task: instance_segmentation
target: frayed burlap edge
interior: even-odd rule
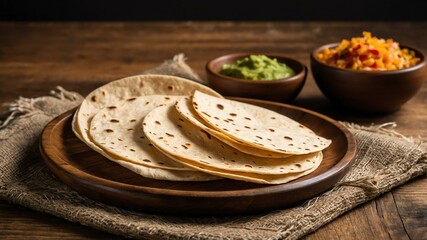
[[[176,76],[192,80],[200,83],[205,84],[205,82],[200,78],[196,72],[187,65],[185,61],[187,60],[184,54],[180,53],[181,54],[177,54],[171,59],[167,60],[162,64],[158,67],[142,72],[145,74],[159,74]]]

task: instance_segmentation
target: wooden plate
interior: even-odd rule
[[[324,152],[324,158],[320,166],[311,174],[285,184],[275,185],[265,185],[227,179],[205,182],[174,182],[157,180],[145,178],[105,158],[90,148],[78,139],[71,130],[71,123],[73,111],[66,112],[53,120],[46,126],[41,136],[40,151],[47,165],[59,179],[81,194],[98,201],[113,205],[152,213],[187,216],[194,215],[203,216],[249,214],[283,208],[304,201],[329,189],[345,175],[352,165],[356,150],[354,140],[350,132],[344,127],[334,120],[315,112],[289,105],[258,100],[235,98],[235,99],[262,106],[286,115],[307,126],[321,136],[331,139],[332,143]]]

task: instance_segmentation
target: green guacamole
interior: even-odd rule
[[[283,63],[279,63],[276,59],[272,59],[264,55],[251,55],[239,60],[233,64],[224,64],[220,70],[220,74],[238,78],[253,80],[270,80],[286,78],[294,76],[295,74],[294,70],[290,68],[290,67]]]

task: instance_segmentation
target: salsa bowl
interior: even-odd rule
[[[416,65],[410,67],[397,70],[370,71],[364,70],[356,70],[334,67],[322,62],[317,58],[318,54],[324,50],[337,47],[340,43],[331,43],[319,47],[312,51],[310,58],[310,65],[313,76],[317,85],[324,95],[332,102],[338,106],[351,111],[355,111],[365,113],[389,113],[398,110],[401,106],[412,98],[420,89],[427,76],[427,67],[424,55],[421,51],[411,47],[405,46],[400,46],[414,52],[416,57],[421,59]]]

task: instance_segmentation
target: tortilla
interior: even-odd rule
[[[118,101],[135,97],[150,95],[186,95],[190,96],[196,90],[222,98],[222,96],[211,89],[203,85],[193,81],[178,77],[152,74],[148,74],[146,75],[141,75],[133,76],[113,81],[96,89],[86,96],[73,118],[73,131],[79,138],[93,149],[97,151],[102,151],[99,147],[94,144],[89,136],[89,127],[92,117],[100,110],[109,105],[114,104]]]
[[[221,141],[230,146],[242,152],[252,155],[260,157],[273,158],[285,158],[291,155],[287,154],[277,153],[271,151],[261,150],[263,149],[256,148],[243,144],[236,140],[216,130],[209,127],[207,123],[200,117],[198,115],[195,111],[192,105],[192,102],[190,98],[183,98],[176,102],[175,106],[178,112],[186,119],[199,128],[204,130]]]
[[[112,105],[109,105],[98,112],[92,119],[89,132],[90,136],[94,143],[105,151],[118,157],[122,160],[141,165],[157,168],[187,171],[196,171],[172,160],[168,157],[158,151],[145,136],[142,130],[142,119],[153,109],[161,105],[174,105],[182,96],[154,95],[149,95],[136,98],[134,97],[123,101],[119,101]]]
[[[115,160],[115,162],[124,167],[140,175],[148,178],[160,180],[175,181],[205,181],[210,181],[215,180],[222,179],[222,177],[205,173],[201,171],[180,171],[164,169],[148,167],[135,164],[131,163],[127,161]]]
[[[330,140],[317,135],[311,130],[305,126],[285,116],[271,110],[253,105],[241,102],[210,96],[201,92],[196,91],[192,97],[193,107],[199,116],[212,128],[240,142],[256,148],[279,153],[290,154],[306,154],[323,150],[331,144]]]
[[[160,106],[151,111],[143,120],[143,130],[146,136],[154,146],[166,154],[173,157],[177,160],[181,159],[188,165],[196,167],[207,167],[217,169],[219,173],[222,170],[234,172],[274,175],[282,175],[290,173],[298,173],[313,168],[321,158],[321,153],[317,152],[304,155],[298,155],[292,156],[282,159],[273,158],[273,159],[257,157],[240,152],[213,137],[206,131],[197,127],[181,116],[174,106]]]
[[[181,171],[165,169],[150,167],[142,165],[132,163],[128,161],[124,161],[119,157],[104,151],[100,151],[99,153],[108,159],[144,177],[160,180],[177,181],[207,181],[219,179],[219,177],[202,172],[198,171]]]
[[[318,153],[316,164],[311,168],[307,170],[301,172],[293,173],[289,173],[281,175],[254,174],[254,173],[241,172],[229,171],[221,170],[207,166],[198,166],[191,162],[184,159],[175,158],[178,161],[182,163],[204,172],[222,177],[236,180],[256,183],[263,184],[281,184],[289,182],[296,179],[300,178],[313,172],[320,166],[321,162],[318,158],[323,159],[323,154],[320,150]],[[174,157],[170,156],[173,160]]]
[[[91,121],[96,113],[107,106],[116,104],[120,101],[148,95],[191,95],[195,89],[218,97],[222,96],[213,90],[196,82],[188,80],[183,78],[163,75],[150,74],[144,75],[132,76],[111,82],[96,89],[86,96],[82,103],[76,111],[73,118],[72,125],[72,129],[76,136],[87,145],[105,157],[145,177],[162,180],[179,181],[204,181],[218,179],[218,177],[201,172],[192,170],[185,168],[185,170],[167,169],[145,165],[133,163],[118,156],[108,152],[96,145],[89,134],[89,129]]]

